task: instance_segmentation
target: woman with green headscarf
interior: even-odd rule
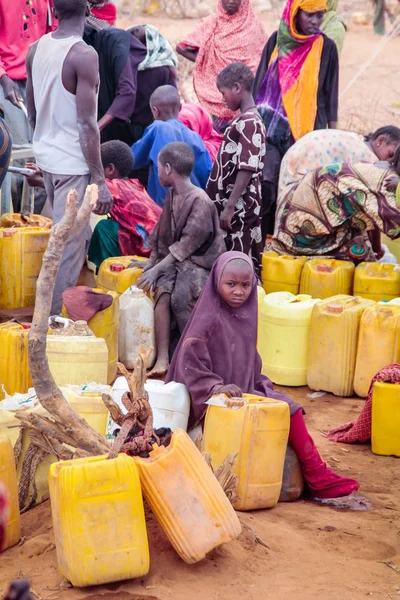
[[[327,0],[327,11],[325,15],[321,29],[324,33],[336,43],[336,44],[339,55],[343,48],[346,31],[346,26],[342,18],[337,12],[338,4],[338,0]]]

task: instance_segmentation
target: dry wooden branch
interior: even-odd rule
[[[48,321],[55,281],[65,245],[72,231],[77,231],[86,224],[97,199],[98,190],[96,184],[87,187],[83,203],[78,212],[77,194],[75,190],[69,190],[65,213],[62,220],[52,228],[48,245],[43,258],[42,268],[37,282],[35,310],[29,335],[29,366],[34,387],[39,401],[48,412],[52,419],[32,414],[28,419],[21,413],[17,413],[17,417],[21,419],[24,424],[42,432],[46,438],[57,441],[51,442],[53,449],[63,454],[59,445],[64,443],[79,449],[79,454],[96,455],[107,453],[111,445],[99,434],[77,413],[72,409],[55,382],[49,368],[46,352]]]

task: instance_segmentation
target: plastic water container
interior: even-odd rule
[[[21,228],[0,228],[0,309],[12,309],[33,306],[35,303],[36,283],[41,267],[44,253],[47,247],[50,233],[49,229],[37,227],[23,227]]]
[[[374,304],[372,300],[343,295],[338,295],[317,303],[314,307],[312,314],[309,335],[308,358],[308,371],[307,375],[308,385],[312,390],[330,392],[338,396],[351,396],[354,392],[354,378],[357,348],[361,317],[366,309]]]
[[[276,384],[288,386],[303,386],[307,384],[307,352],[308,336],[312,310],[317,300],[308,295],[294,295],[289,292],[278,292],[266,295],[259,309],[259,321],[258,350],[262,359],[262,372],[270,378]]]
[[[52,219],[46,217],[41,215],[33,214],[26,214],[22,215],[21,213],[4,213],[0,218],[0,228],[22,228],[31,227],[51,229],[53,223]]]
[[[267,294],[275,292],[285,291],[297,295],[299,291],[301,275],[304,265],[307,261],[307,257],[300,256],[280,255],[274,251],[270,250],[264,252],[262,256],[262,280],[263,286]]]
[[[149,553],[140,481],[134,460],[125,454],[119,454],[115,459],[107,460],[107,456],[85,458],[58,462],[51,465],[49,479],[51,506],[59,572],[76,587],[97,585],[145,576],[149,570]]]
[[[119,353],[119,360],[129,369],[133,369],[141,346],[146,350],[153,350],[148,361],[148,368],[153,365],[155,358],[154,310],[154,305],[152,301],[142,290],[135,286],[130,286],[120,297]]]
[[[372,452],[379,455],[392,456],[396,456],[400,457],[400,438],[399,434],[400,428],[400,385],[381,382],[375,382],[373,387],[372,404],[372,419],[371,442]]]
[[[212,549],[237,537],[242,530],[238,517],[216,478],[195,445],[183,430],[177,429],[172,435],[171,442],[168,447],[154,445],[149,458],[134,458],[139,470],[141,484],[144,496],[155,516],[178,555],[187,563],[195,563],[203,559]]]
[[[281,490],[284,463],[290,424],[290,413],[288,404],[278,400],[244,394],[243,404],[239,410],[222,406],[208,405],[204,426],[202,450],[210,454],[212,464],[214,469],[218,468],[227,456],[237,456],[233,472],[239,476],[238,491],[239,500],[234,505],[235,510],[247,510],[271,508],[277,504]]]
[[[107,345],[108,351],[108,383],[110,384],[114,381],[118,369],[117,365],[118,361],[118,338],[120,313],[119,308],[119,296],[116,292],[103,290],[99,288],[92,288],[94,292],[102,294],[107,293],[112,296],[113,300],[112,304],[107,308],[101,311],[97,312],[95,316],[87,323],[89,328],[96,337],[104,339]],[[63,304],[62,311],[62,316],[69,318],[68,311]]]
[[[369,263],[364,262],[358,265],[355,272],[354,285],[354,294],[359,296],[377,301],[384,300],[391,300],[400,296],[400,269],[395,265],[391,264]]]
[[[93,429],[97,431],[100,435],[105,436],[108,417],[108,411],[102,399],[102,393],[112,394],[112,390],[111,386],[105,385],[100,385],[96,383],[92,383],[87,386],[85,385],[77,386],[79,385],[62,386],[60,388],[65,398],[74,410],[82,416],[89,424]]]
[[[12,322],[0,323],[0,400],[4,398],[3,385],[6,392],[10,395],[17,393],[26,393],[32,385],[28,361],[28,335],[30,325],[25,326]]]
[[[124,293],[131,285],[136,285],[139,278],[142,274],[143,270],[137,267],[131,268],[127,268],[132,261],[147,261],[147,258],[136,256],[123,256],[119,257],[114,257],[107,259],[101,264],[96,280],[97,287],[104,290],[117,292],[119,295]]]
[[[356,362],[354,382],[354,391],[361,397],[366,397],[372,379],[380,369],[387,365],[398,362],[400,355],[400,305],[388,303],[379,303],[366,309],[362,316],[361,320]]]
[[[340,294],[351,295],[353,292],[353,282],[355,266],[352,262],[332,259],[314,258],[307,261],[304,265],[301,277],[300,290],[300,294],[308,294],[314,298],[318,298],[325,299]]]
[[[16,473],[14,455],[12,445],[9,439],[5,436],[0,436],[0,482],[4,485],[8,498],[8,518],[5,525],[5,542],[0,550],[5,550],[17,544],[21,536],[21,525],[19,507]]]
[[[145,382],[145,389],[149,396],[149,400],[153,413],[153,427],[156,429],[164,427],[169,428],[173,431],[178,428],[186,431],[188,423],[191,402],[189,392],[184,384],[173,382],[166,384],[162,381],[150,379]],[[115,382],[112,389],[112,398],[118,405],[123,413],[126,414],[126,410],[122,403],[122,395],[129,390],[128,384],[125,377],[119,376]],[[120,427],[112,419],[109,413],[108,418],[106,432],[106,437],[110,440],[114,439],[113,432]]]
[[[108,350],[107,345],[104,339],[93,336],[74,336],[52,335],[47,337],[47,346],[46,350],[49,363],[50,370],[55,380],[58,385],[79,385],[95,381],[101,384],[108,384]]]
[[[302,473],[300,462],[294,450],[290,444],[288,444],[286,452],[283,473],[282,487],[279,498],[279,502],[292,502],[298,500],[304,492],[304,479]]]

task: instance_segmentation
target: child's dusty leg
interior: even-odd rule
[[[153,376],[159,376],[165,374],[169,366],[169,348],[170,334],[171,312],[171,295],[167,293],[163,293],[158,300],[155,309],[155,338],[157,353],[156,363],[148,375]]]

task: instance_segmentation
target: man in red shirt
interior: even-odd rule
[[[5,121],[12,131],[14,145],[26,144],[32,141],[32,135],[26,114],[21,107],[21,103],[25,104],[26,73],[25,62],[29,46],[54,28],[54,21],[51,10],[51,0],[0,0],[0,104],[3,108]],[[16,192],[14,188],[13,195],[16,201]]]

